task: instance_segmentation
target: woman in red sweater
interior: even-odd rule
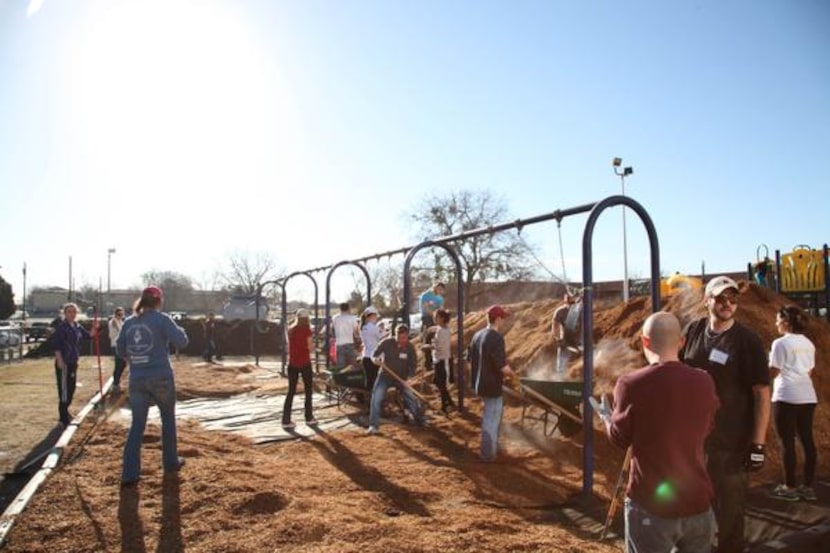
[[[312,332],[309,320],[309,312],[305,309],[299,309],[296,314],[296,319],[288,331],[289,352],[288,367],[289,385],[283,408],[282,426],[287,429],[294,428],[295,424],[291,420],[292,404],[299,378],[302,376],[304,386],[305,402],[305,418],[307,426],[317,424],[312,413],[312,373],[311,366]]]

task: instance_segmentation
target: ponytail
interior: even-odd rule
[[[788,323],[790,331],[794,333],[803,334],[806,329],[807,320],[804,311],[799,307],[795,305],[788,305],[780,309],[778,313],[780,318]]]

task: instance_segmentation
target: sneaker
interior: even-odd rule
[[[318,424],[318,422],[316,419],[312,418],[312,419],[306,421],[306,425],[310,426],[314,426]]]
[[[769,493],[770,497],[787,501],[799,501],[799,495],[795,488],[791,488],[783,484],[779,484]]]
[[[809,501],[816,501],[817,499],[816,493],[812,487],[804,485],[801,485],[796,488],[796,492],[800,498]]]
[[[282,428],[285,429],[292,429],[296,426],[294,422],[283,422],[282,424]]]
[[[367,434],[370,435],[377,435],[380,433],[378,428],[374,426],[369,426],[367,430]]]

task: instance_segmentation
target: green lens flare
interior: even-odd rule
[[[655,491],[655,499],[659,502],[665,503],[674,501],[676,498],[676,492],[674,487],[670,481],[664,481],[658,485]]]

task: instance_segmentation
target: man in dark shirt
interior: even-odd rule
[[[473,388],[483,400],[482,426],[480,456],[484,462],[495,462],[498,450],[499,428],[502,420],[503,408],[502,386],[504,378],[511,378],[517,376],[506,360],[505,342],[502,333],[504,322],[509,313],[500,305],[494,305],[487,310],[488,326],[475,334],[468,349],[468,358],[471,364]]]
[[[216,331],[217,321],[216,321],[214,312],[209,312],[203,324],[205,343],[205,349],[203,355],[203,359],[207,362],[212,363],[214,356],[218,360],[222,360],[218,352]]]
[[[715,428],[706,442],[707,468],[715,488],[714,509],[718,525],[718,551],[722,553],[740,552],[744,549],[744,514],[749,471],[761,470],[765,460],[764,448],[770,413],[770,379],[765,351],[759,338],[755,333],[735,320],[739,291],[737,283],[728,277],[718,276],[707,283],[704,294],[708,316],[690,323],[684,331],[685,343],[679,356],[686,364],[706,370],[713,378],[721,405],[715,420]]]
[[[407,326],[402,324],[396,328],[396,338],[388,337],[380,341],[374,352],[375,365],[385,366],[378,374],[373,387],[371,399],[369,435],[379,434],[380,415],[387,390],[390,386],[396,386],[403,397],[407,408],[415,418],[416,425],[423,426],[425,422],[424,412],[411,390],[401,384],[392,376],[387,374],[386,367],[394,372],[400,379],[405,380],[415,375],[417,363],[417,359],[414,347],[409,341],[409,330]]]
[[[581,323],[582,305],[579,301],[578,295],[570,292],[565,292],[563,304],[554,311],[551,330],[557,349],[557,374],[563,375],[570,360],[578,356],[580,352],[581,344],[582,327]]]
[[[644,368],[621,376],[615,385],[613,415],[603,417],[611,442],[622,448],[632,447],[631,464],[625,510],[627,551],[672,551],[674,547],[686,553],[708,553],[711,549],[715,529],[711,503],[714,493],[704,460],[704,442],[712,427],[719,404],[713,380],[706,372],[679,363],[678,354],[681,344],[681,326],[674,314],[659,312],[648,317],[643,326],[642,341],[645,356],[651,364]]]

